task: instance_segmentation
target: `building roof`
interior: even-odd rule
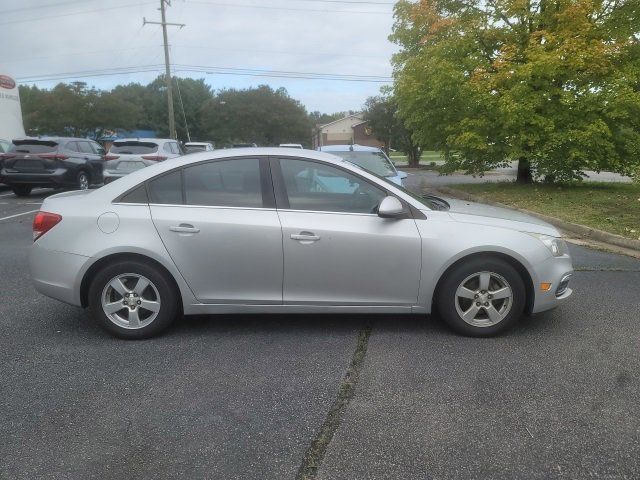
[[[362,117],[361,114],[351,114],[346,116],[328,123],[326,124],[320,125],[318,128],[322,129],[323,128],[339,122],[349,118],[357,118],[362,121]]]

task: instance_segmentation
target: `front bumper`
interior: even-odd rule
[[[79,276],[90,257],[46,249],[35,243],[31,246],[29,253],[29,265],[32,281],[37,291],[49,297],[77,306],[81,306]]]
[[[569,255],[564,255],[560,257],[552,257],[538,265],[534,266],[536,278],[534,284],[535,295],[532,313],[536,313],[552,309],[556,307],[565,300],[571,296],[572,292],[570,285],[573,272],[573,268],[571,259]],[[546,291],[541,288],[541,283],[551,283],[550,288]]]

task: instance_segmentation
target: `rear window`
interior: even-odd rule
[[[58,146],[57,142],[53,141],[31,140],[14,140],[12,145],[10,149],[11,152],[24,153],[31,153],[36,154],[52,152],[56,151]]]
[[[185,148],[188,153],[198,152],[200,151],[204,151],[207,149],[206,148],[203,144],[202,146],[198,145],[187,145]]]
[[[110,153],[119,154],[149,154],[157,152],[158,148],[157,144],[149,142],[130,141],[126,142],[114,142],[110,150]]]

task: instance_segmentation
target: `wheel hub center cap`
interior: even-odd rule
[[[133,309],[137,307],[137,300],[135,297],[131,296],[127,298],[126,297],[126,302],[129,307]]]

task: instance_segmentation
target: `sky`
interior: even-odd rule
[[[291,96],[301,101],[308,111],[334,112],[360,109],[367,97],[377,94],[381,86],[387,85],[392,71],[390,60],[397,47],[387,40],[393,23],[393,0],[173,0],[167,10],[167,22],[186,24],[184,28],[168,26],[171,61],[175,76],[202,78],[215,89],[240,88],[268,84],[274,88],[285,87]],[[159,0],[0,0],[0,74],[8,74],[23,84],[35,84],[42,88],[50,88],[60,81],[80,80],[101,89],[132,82],[148,83],[165,70],[161,26],[152,24],[143,25],[143,20],[160,21]],[[274,78],[262,75],[266,72],[292,72],[283,75],[314,78]],[[337,81],[317,78],[318,74],[359,81]]]

